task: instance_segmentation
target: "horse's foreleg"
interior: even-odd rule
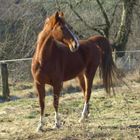
[[[38,126],[37,131],[42,131],[43,130],[44,120],[44,116],[45,102],[45,85],[44,84],[40,84],[36,83],[35,85],[36,87],[39,99],[40,108],[41,108],[40,116],[40,120]]]
[[[60,122],[58,112],[59,99],[61,88],[61,86],[57,86],[56,88],[55,85],[53,89],[54,91],[54,97],[53,104],[55,111],[55,124],[54,128],[59,128],[60,126]]]

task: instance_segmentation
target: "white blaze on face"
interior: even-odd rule
[[[75,49],[76,51],[79,47],[79,42],[76,36],[75,36],[73,32],[71,32],[71,30],[67,27],[69,26],[65,25],[66,27],[73,37],[75,42],[72,42],[71,46],[72,48],[70,49],[74,49],[73,50]]]

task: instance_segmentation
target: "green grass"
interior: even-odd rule
[[[78,121],[80,117],[83,106],[83,94],[79,93],[68,95],[70,94],[63,95],[60,99],[60,103],[59,110],[61,121],[61,128],[57,130],[53,130],[51,129],[54,123],[54,110],[52,104],[52,97],[47,95],[46,100],[46,126],[45,124],[46,131],[42,133],[36,133],[35,131],[38,123],[39,117],[39,112],[40,112],[37,98],[24,98],[2,103],[0,103],[0,121],[1,125],[0,130],[0,135],[2,139],[8,139],[6,140],[16,139],[23,140],[21,139],[38,140],[42,139],[49,140],[94,140],[98,139],[127,140],[132,139],[136,140],[140,138],[140,133],[139,135],[140,127],[140,93],[138,88],[132,92],[126,89],[121,88],[117,92],[116,97],[108,97],[105,95],[103,90],[97,91],[97,90],[93,92],[90,102],[90,117],[83,123],[79,123]]]

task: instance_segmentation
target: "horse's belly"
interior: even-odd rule
[[[63,81],[67,81],[72,79],[78,76],[81,72],[80,72],[73,74],[69,75],[65,75],[63,79]]]
[[[64,74],[63,81],[67,81],[72,79],[76,77],[83,71],[85,67],[83,63],[80,61],[79,60],[76,64],[76,61],[74,62],[69,63],[64,71]]]

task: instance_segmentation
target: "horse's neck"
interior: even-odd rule
[[[49,35],[51,30],[46,30],[44,29],[39,33],[37,41],[37,46],[38,48],[42,47],[43,44],[47,36],[48,38]]]
[[[48,59],[52,54],[54,47],[54,40],[50,32],[48,36],[46,36],[46,37],[43,42],[43,43],[39,45],[38,43],[36,53],[36,59],[40,61],[43,61],[44,59]]]

